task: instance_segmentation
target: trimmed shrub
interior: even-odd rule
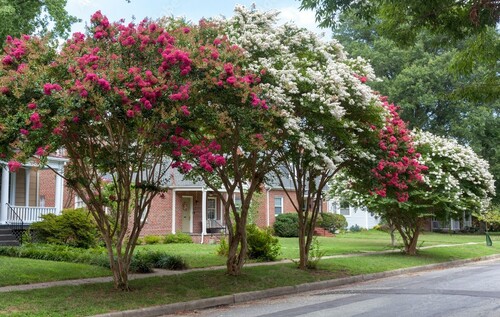
[[[168,244],[173,243],[171,244],[180,243],[193,243],[192,239],[190,235],[185,233],[178,233],[174,234],[167,234],[164,240],[164,243]]]
[[[285,213],[277,216],[275,222],[273,226],[274,234],[279,237],[298,237],[298,230],[299,226],[298,221],[298,217],[297,213]]]
[[[346,229],[348,225],[346,218],[343,215],[330,213],[321,213],[320,216],[320,220],[318,223],[319,226],[330,231],[330,232],[335,233],[337,229],[338,230],[342,231]]]
[[[45,260],[70,262],[75,263],[81,263],[100,266],[110,268],[109,259],[105,249],[103,248],[98,248],[82,250],[81,248],[76,248],[62,245],[50,244],[24,244],[19,247],[0,247],[0,255],[15,257],[27,258]]]
[[[159,236],[151,235],[143,237],[145,245],[146,244],[159,244],[162,240],[163,239]]]
[[[149,273],[153,271],[153,268],[158,268],[172,270],[180,270],[187,269],[188,265],[182,257],[178,256],[173,256],[163,252],[159,251],[154,251],[146,250],[137,252],[133,257],[130,266],[130,272],[137,273]]]
[[[70,262],[87,264],[100,266],[108,268],[110,267],[108,254],[104,248],[97,248],[84,250],[67,246],[51,244],[25,244],[19,247],[0,247],[0,256],[18,257],[45,260]],[[145,273],[152,272],[153,268],[159,268],[173,270],[180,270],[188,268],[188,266],[184,259],[179,256],[173,256],[160,251],[154,251],[144,250],[136,253],[132,258],[130,266],[130,272],[139,273]]]
[[[255,259],[261,261],[274,261],[278,257],[280,253],[280,249],[279,240],[273,236],[269,228],[267,229],[261,229],[254,224],[252,224],[247,226],[246,231],[247,231],[248,257],[251,259]]]
[[[91,248],[97,246],[99,234],[95,223],[89,212],[82,208],[78,209],[69,209],[63,210],[61,215],[48,214],[42,216],[42,221],[31,224],[31,229],[34,233],[35,238],[38,242],[59,244],[82,248]]]

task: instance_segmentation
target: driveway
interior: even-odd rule
[[[261,317],[328,316],[368,316],[372,317],[403,316],[416,316],[420,317],[433,316],[500,316],[500,259],[478,262],[455,268],[409,274],[367,282],[359,283],[327,290],[308,292],[300,295],[286,296],[213,309],[177,314],[169,316],[204,317],[229,316]]]

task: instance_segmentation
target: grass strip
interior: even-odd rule
[[[0,286],[15,285],[54,281],[107,276],[111,276],[111,270],[102,267],[84,264],[30,259],[22,258],[15,258],[0,256]]]
[[[279,264],[271,266],[245,267],[243,275],[236,277],[227,276],[223,270],[194,272],[173,276],[157,277],[131,281],[132,292],[121,292],[113,290],[112,284],[108,283],[65,287],[57,287],[29,291],[5,293],[0,299],[0,315],[19,316],[83,316],[115,311],[127,310],[191,300],[292,285],[361,274],[371,273],[461,259],[471,258],[500,253],[500,247],[487,247],[480,245],[468,245],[424,250],[417,256],[406,256],[398,253],[322,260],[317,271],[300,271],[292,264]]]

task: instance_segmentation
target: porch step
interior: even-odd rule
[[[19,242],[15,236],[10,228],[0,228],[0,246],[19,246]]]
[[[314,235],[317,236],[331,237],[335,237],[335,235],[330,232],[326,229],[320,227],[316,227],[314,230]]]

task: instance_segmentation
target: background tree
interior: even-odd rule
[[[488,163],[475,154],[470,148],[460,145],[457,141],[436,136],[426,132],[419,132],[414,135],[415,148],[422,156],[421,160],[428,168],[423,177],[423,182],[413,183],[408,187],[409,197],[405,202],[398,201],[382,195],[371,195],[366,187],[366,178],[360,178],[360,175],[349,175],[345,174],[339,178],[340,182],[332,183],[333,194],[358,205],[365,205],[371,210],[381,215],[395,226],[402,237],[406,254],[415,255],[419,234],[426,218],[435,217],[442,219],[448,219],[452,217],[461,217],[464,212],[471,213],[479,213],[486,210],[495,191],[492,176],[488,170]],[[385,173],[384,169],[378,166],[374,169],[380,174]]]
[[[77,33],[57,52],[44,40],[24,36],[20,39],[8,38],[6,50],[0,70],[0,110],[2,114],[0,121],[0,154],[10,160],[9,169],[15,172],[20,166],[20,162],[33,158],[43,164],[45,155],[64,147],[70,160],[65,172],[66,184],[81,197],[95,219],[108,251],[116,288],[128,290],[128,270],[137,239],[147,217],[152,200],[165,190],[165,178],[180,145],[191,150],[192,156],[208,159],[194,144],[182,143],[182,134],[187,130],[180,126],[181,119],[189,114],[187,100],[198,92],[190,88],[198,79],[203,81],[202,87],[220,87],[212,79],[215,65],[208,66],[199,46],[203,39],[198,28],[179,27],[179,23],[170,26],[169,33],[154,22],[144,20],[137,25],[131,24],[111,23],[98,11],[91,18],[91,26],[87,35]],[[227,50],[226,56],[239,55],[239,51]],[[219,69],[225,64],[221,58],[215,62]],[[206,105],[207,100],[197,97],[196,101]],[[184,168],[183,162],[176,162],[177,167]]]
[[[0,3],[0,18],[2,22],[0,26],[0,40],[3,42],[8,35],[18,37],[23,34],[45,34],[50,30],[55,37],[61,37],[65,38],[70,30],[72,24],[79,21],[76,17],[69,15],[65,8],[67,0],[2,0]]]
[[[469,145],[479,154],[490,163],[491,171],[497,182],[500,175],[500,133],[500,120],[498,116],[500,109],[498,86],[485,80],[487,66],[479,63],[474,66],[470,74],[456,75],[451,69],[461,47],[467,45],[463,40],[455,45],[436,46],[443,41],[443,36],[424,31],[416,35],[414,46],[402,47],[392,40],[380,34],[377,30],[375,21],[370,25],[351,14],[345,14],[341,23],[334,31],[335,36],[345,47],[346,51],[355,56],[362,56],[370,61],[376,74],[383,81],[369,81],[367,85],[389,97],[389,101],[394,102],[401,106],[401,117],[413,128],[419,128],[443,136],[455,137],[460,143]],[[497,194],[493,201],[499,202],[500,192],[497,185]]]

